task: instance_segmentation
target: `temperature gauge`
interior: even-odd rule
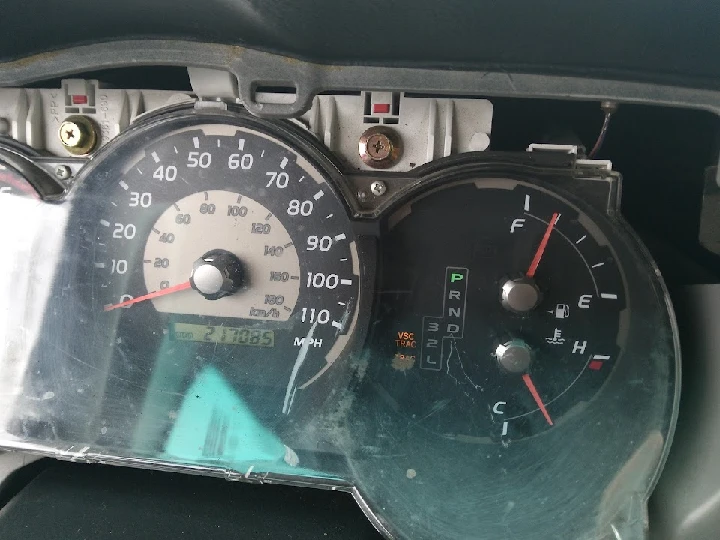
[[[621,354],[630,314],[621,267],[610,240],[589,214],[548,189],[534,184],[509,179],[460,183],[440,188],[400,209],[396,215],[404,216],[390,229],[385,246],[386,261],[380,312],[386,315],[385,324],[378,324],[376,351],[387,347],[386,361],[376,364],[387,372],[378,381],[393,388],[387,392],[420,426],[444,436],[494,440],[515,440],[547,431],[582,410],[606,382]],[[394,359],[399,355],[416,358],[411,367]],[[403,333],[413,333],[417,342],[402,338]]]

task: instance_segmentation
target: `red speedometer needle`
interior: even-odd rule
[[[535,401],[545,418],[549,425],[553,426],[553,422],[538,392],[529,374],[525,373],[522,378]]]
[[[136,303],[155,298],[187,289],[191,287],[190,281],[186,281],[186,282],[164,289],[157,291],[119,303],[105,306],[104,311],[110,311],[115,309],[129,306]]]
[[[531,278],[534,277],[535,273],[544,253],[551,234],[558,217],[559,213],[553,213],[553,214],[549,222],[543,237],[526,274],[526,276]]]

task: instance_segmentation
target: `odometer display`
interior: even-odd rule
[[[181,381],[209,364],[220,371],[242,396],[256,396],[261,402],[251,406],[262,417],[295,413],[301,399],[331,368],[348,344],[356,323],[360,276],[357,247],[350,219],[334,188],[339,175],[325,158],[295,130],[234,114],[186,112],[168,116],[134,129],[94,160],[75,192],[75,207],[86,209],[79,226],[91,258],[84,263],[91,289],[97,350],[113,352],[115,365],[150,373],[159,365],[176,365],[174,377]]]
[[[224,344],[233,345],[241,345],[257,347],[267,347],[271,348],[275,346],[275,339],[273,330],[266,330],[243,327],[208,326],[186,323],[175,323],[172,330],[174,339],[180,341],[187,341]]]

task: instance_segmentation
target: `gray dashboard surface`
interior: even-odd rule
[[[180,39],[248,46],[325,63],[351,63],[481,69],[605,77],[718,88],[719,64],[710,60],[720,52],[720,6],[711,0],[689,4],[668,0],[641,0],[634,2],[578,2],[563,0],[544,5],[531,2],[496,2],[457,0],[438,2],[400,0],[393,2],[333,0],[274,0],[270,1],[236,0],[135,0],[99,2],[80,0],[66,2],[1,0],[3,27],[13,29],[0,33],[0,60],[7,60],[88,43],[137,38]]]

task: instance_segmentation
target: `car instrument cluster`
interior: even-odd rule
[[[68,459],[184,471],[250,481],[331,488],[350,491],[379,531],[391,538],[556,538],[559,519],[563,524],[562,537],[578,539],[624,538],[639,526],[642,509],[665,456],[676,415],[679,353],[673,314],[658,270],[619,212],[621,177],[609,161],[587,159],[581,146],[534,144],[524,152],[491,151],[491,100],[363,91],[318,95],[300,118],[258,118],[236,102],[154,90],[104,90],[98,82],[67,78],[58,89],[0,89],[0,212],[5,250],[1,281],[3,349],[0,356],[0,446]],[[280,100],[269,90],[257,99]]]

